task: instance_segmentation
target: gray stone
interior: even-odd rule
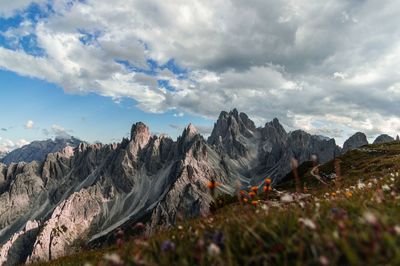
[[[352,150],[368,144],[368,142],[367,138],[365,134],[361,132],[357,132],[348,139],[344,143],[342,152],[344,153],[350,150]]]
[[[395,140],[394,138],[386,134],[382,134],[380,135],[374,140],[373,144],[381,144],[385,143],[392,142]]]

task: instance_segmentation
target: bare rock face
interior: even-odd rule
[[[341,150],[336,144],[334,139],[317,137],[300,130],[287,133],[277,118],[274,119],[270,122],[266,123],[264,127],[256,128],[251,120],[244,114],[234,110],[229,113],[222,112],[208,141],[209,144],[222,154],[224,165],[227,165],[231,176],[232,172],[239,173],[242,181],[247,179],[251,184],[256,185],[267,176],[272,177],[276,183],[290,171],[291,160],[295,159],[300,163],[311,160],[312,157],[316,156],[320,162],[325,162],[330,160],[340,154]]]
[[[73,243],[80,239],[81,237],[86,235],[91,226],[93,221],[101,211],[101,207],[99,203],[88,190],[84,189],[79,192],[74,193],[66,200],[60,203],[54,210],[50,219],[45,222],[36,238],[31,255],[26,262],[30,263],[40,261],[47,261],[67,254]]]
[[[225,112],[221,112],[218,120],[214,126],[214,128],[208,140],[208,143],[229,154],[230,157],[237,158],[241,156],[246,156],[246,150],[244,142],[244,138],[250,138],[254,135],[255,127],[254,123],[248,118],[246,114],[242,113],[239,114],[237,110],[235,109],[229,113]]]
[[[381,144],[385,143],[392,142],[395,140],[394,138],[386,134],[382,134],[380,135],[374,140],[373,144]]]
[[[365,134],[361,132],[358,132],[353,135],[347,140],[344,143],[342,152],[344,153],[350,150],[355,149],[368,144],[367,138]]]
[[[0,265],[10,262],[14,264],[52,259],[71,253],[79,242],[91,245],[101,245],[112,239],[113,232],[119,228],[129,228],[138,221],[146,223],[148,232],[153,232],[155,228],[173,226],[177,220],[207,214],[212,199],[206,184],[212,179],[220,183],[218,191],[232,194],[243,186],[257,185],[267,176],[277,182],[290,171],[290,163],[293,158],[301,163],[316,155],[322,163],[333,158],[341,152],[333,140],[311,135],[302,131],[287,132],[276,118],[258,129],[246,114],[234,111],[221,113],[211,135],[206,142],[193,125],[186,127],[180,137],[175,141],[168,137],[151,135],[148,127],[142,123],[133,124],[130,139],[124,139],[118,144],[109,145],[80,143],[76,148],[65,148],[59,152],[47,154],[43,162],[22,163],[6,165],[0,163],[0,250],[1,258]],[[41,221],[33,226],[31,221]]]
[[[30,254],[31,248],[31,242],[34,241],[39,229],[39,223],[36,221],[28,221],[24,229],[14,234],[5,244],[0,247],[0,265],[15,265],[20,263],[20,261],[25,261]]]

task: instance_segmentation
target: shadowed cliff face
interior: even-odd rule
[[[109,145],[80,143],[75,149],[67,148],[60,152],[48,154],[43,162],[21,163],[0,166],[0,263],[11,261],[19,263],[53,259],[69,252],[73,243],[80,241],[99,243],[106,240],[115,229],[141,221],[145,221],[149,234],[158,226],[172,226],[178,217],[194,217],[207,213],[212,199],[206,185],[209,180],[214,179],[221,184],[218,189],[226,193],[232,193],[241,186],[256,184],[268,175],[277,183],[290,169],[290,162],[293,157],[300,163],[309,160],[314,154],[323,162],[331,159],[340,152],[333,139],[328,140],[300,131],[287,133],[276,118],[258,129],[244,113],[234,110],[228,113],[222,112],[208,141],[204,140],[193,125],[189,125],[176,141],[167,137],[151,135],[148,127],[142,123],[133,124],[130,139],[123,139],[120,144]]]

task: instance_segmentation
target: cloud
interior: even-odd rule
[[[63,138],[69,138],[72,136],[69,134],[74,132],[72,130],[68,130],[63,127],[59,125],[54,124],[51,128],[51,133],[55,135],[56,137]]]
[[[214,126],[200,125],[194,125],[198,132],[203,135],[207,136],[211,134],[213,127]],[[187,125],[170,124],[169,127],[178,131],[182,132]]]
[[[0,0],[0,8],[1,6],[0,12],[0,16],[4,16],[7,17],[11,16],[17,11],[25,8],[29,6],[30,4],[35,3],[39,4],[42,3],[46,2],[48,0],[34,0],[36,1],[28,0],[11,0],[13,1],[5,0]]]
[[[179,112],[172,115],[175,117],[183,117],[184,115],[184,113],[183,112]]]
[[[26,124],[25,125],[26,130],[27,129],[31,129],[34,128],[34,122],[32,120],[28,120]]]
[[[17,148],[19,148],[26,145],[30,143],[30,142],[24,139],[20,139],[15,143],[12,141],[8,139],[4,139],[4,141],[0,136],[0,153],[6,153],[11,151]]]
[[[31,21],[27,17],[20,26],[7,28],[3,35],[10,42],[16,43],[15,49],[0,47],[0,67],[27,76],[43,79],[61,86],[66,92],[79,94],[94,93],[113,98],[116,102],[124,97],[134,99],[138,107],[148,112],[163,112],[174,109],[176,114],[185,113],[215,118],[221,110],[238,109],[247,113],[260,125],[276,116],[290,129],[298,127],[317,133],[346,137],[354,131],[363,130],[376,134],[383,132],[394,135],[400,130],[396,124],[399,120],[400,80],[397,64],[400,60],[399,19],[400,2],[392,1],[379,2],[371,0],[356,1],[334,0],[323,1],[311,0],[254,0],[251,4],[241,1],[210,1],[178,0],[173,2],[128,0],[93,0],[70,2],[65,0],[52,2],[54,12],[48,12],[46,5],[41,8],[48,16]],[[21,47],[22,39],[33,37],[37,49],[44,52],[37,54]],[[28,5],[28,1],[18,1],[16,10]]]
[[[42,129],[42,134],[48,137],[50,136],[54,136],[58,138],[69,138],[73,135],[70,135],[75,131],[66,129],[65,128],[59,125],[55,124],[53,124],[49,129],[45,128]]]

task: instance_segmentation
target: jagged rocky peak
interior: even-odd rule
[[[386,134],[382,134],[380,135],[374,140],[373,144],[380,144],[394,141],[395,139],[392,137]]]
[[[183,135],[185,136],[192,137],[198,134],[198,131],[193,124],[190,123],[184,130]]]
[[[243,113],[239,113],[236,108],[228,113],[224,111],[220,113],[220,115],[217,121],[214,125],[213,131],[208,139],[208,144],[215,146],[219,150],[225,151],[231,158],[236,158],[246,156],[248,151],[246,142],[254,136],[257,130],[253,121],[249,119],[247,115]]]
[[[256,128],[254,122],[244,113],[240,113],[236,110],[238,109],[234,109],[229,112],[223,111],[221,112],[217,121],[214,125],[214,127],[210,137],[209,136],[208,142],[211,144],[217,144],[221,142],[225,139],[237,139],[241,135],[248,137],[252,136]]]
[[[275,118],[271,121],[266,123],[264,127],[261,131],[263,140],[268,140],[276,143],[278,142],[282,142],[287,136],[287,134],[285,130],[277,118]]]
[[[65,155],[67,157],[72,157],[74,154],[74,148],[70,146],[66,146],[61,152],[61,154]]]
[[[102,148],[103,146],[103,144],[99,143],[90,144],[85,142],[81,142],[74,150],[74,153],[80,153],[84,152],[88,150],[98,150]]]
[[[142,148],[147,145],[151,137],[150,131],[148,127],[143,123],[142,122],[138,122],[132,126],[131,133],[131,141],[135,142],[141,148]]]
[[[197,143],[199,145],[204,146],[202,145],[206,143],[202,137],[199,133],[197,129],[191,124],[189,124],[183,131],[182,135],[178,138],[178,152],[182,154],[182,153],[186,153],[188,150],[192,148],[193,144],[193,143]]]
[[[361,132],[358,132],[353,135],[347,140],[344,143],[342,152],[344,153],[350,150],[355,149],[368,144],[368,142],[367,138],[365,134]]]

